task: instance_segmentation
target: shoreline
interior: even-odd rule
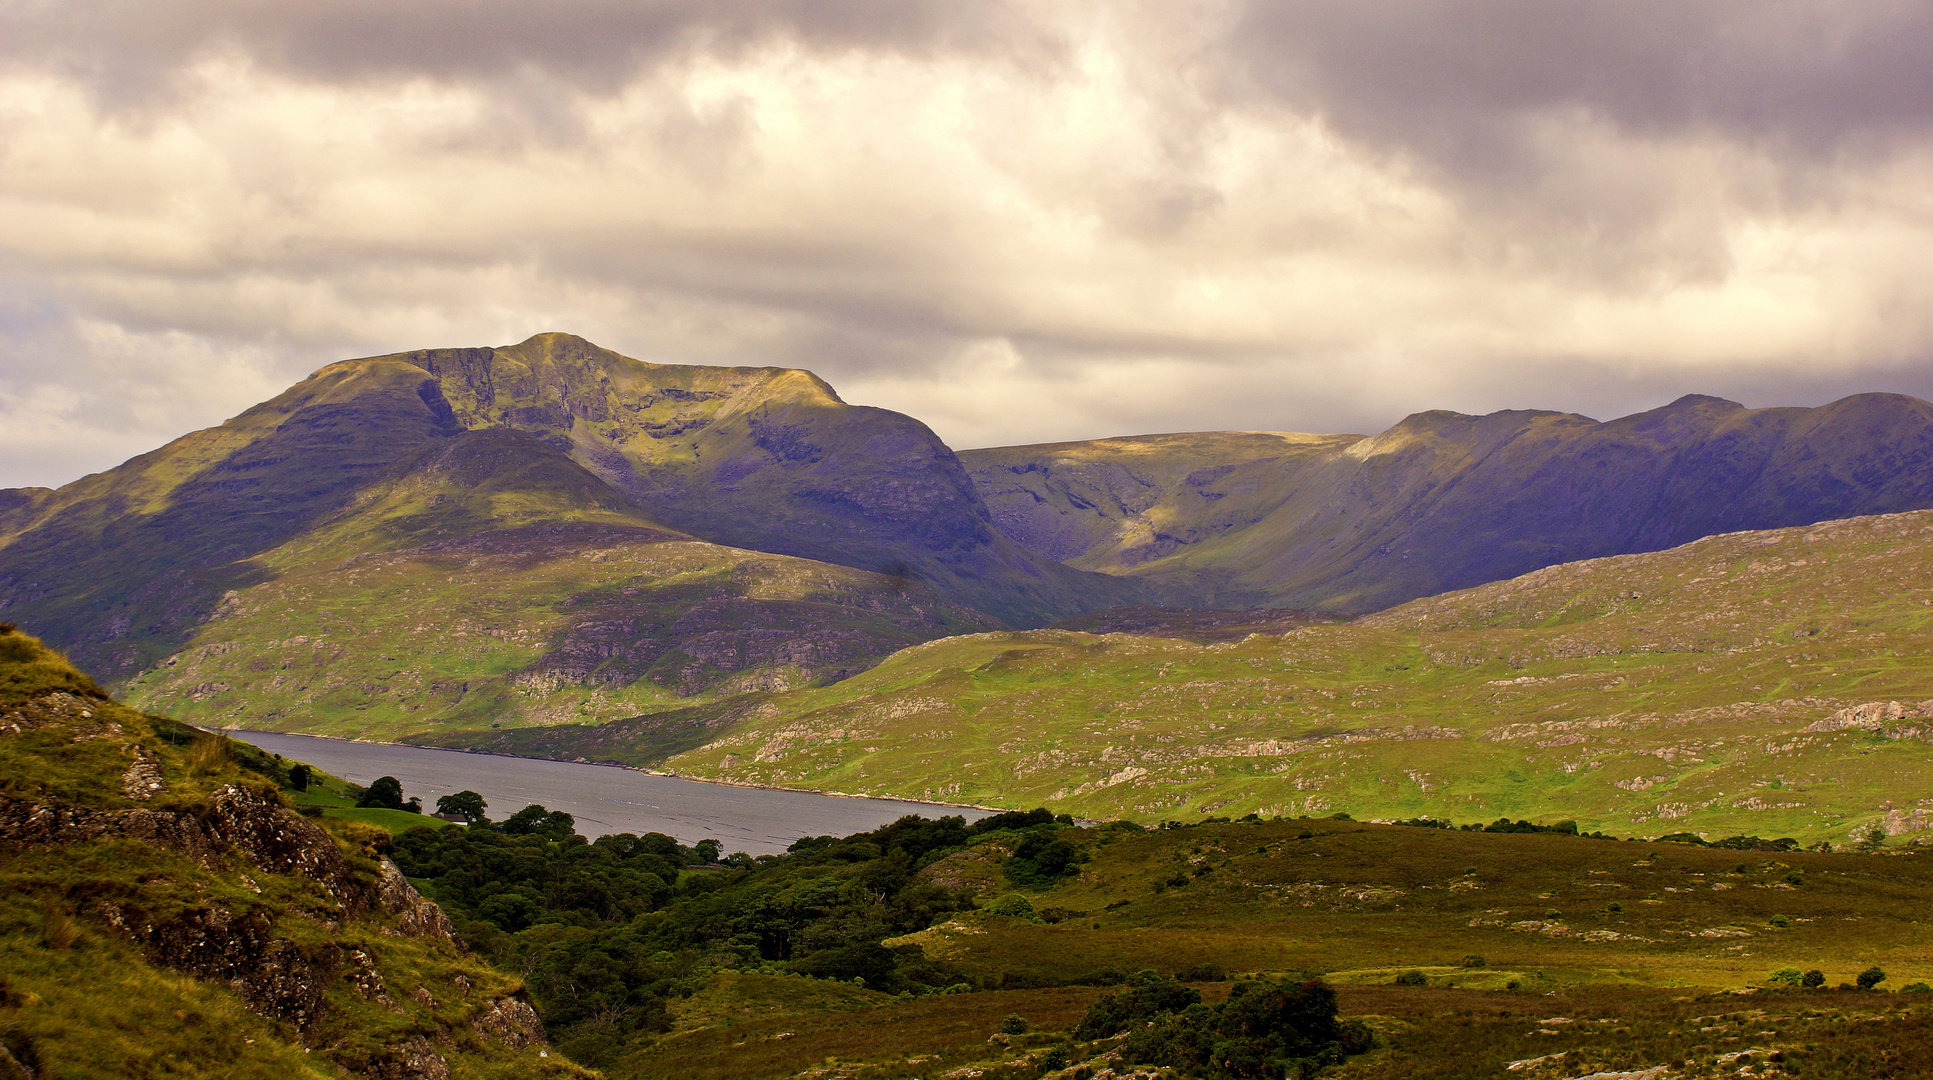
[[[610,768],[693,783],[877,802],[893,802],[911,805],[973,810],[991,814],[1004,813],[1005,809],[972,804],[799,788],[732,780],[703,778],[612,762],[523,756],[476,749],[429,746],[379,740],[369,740],[317,734],[236,727],[204,728],[232,738],[241,732],[347,743],[369,746],[384,746],[531,761]]]

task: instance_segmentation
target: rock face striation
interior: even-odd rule
[[[1722,399],[1691,395],[1659,409],[1603,423],[1573,414],[1511,410],[1477,417],[1442,411],[1416,414],[1375,437],[1223,433],[1154,436],[970,451],[961,455],[1003,532],[1073,566],[1145,580],[1175,603],[1321,608],[1355,614],[1584,558],[1664,550],[1707,535],[1933,507],[1933,404],[1900,395],[1864,393],[1817,408],[1749,409]]]
[[[104,695],[37,642],[0,623],[0,876],[43,894],[11,893],[2,899],[14,924],[24,904],[44,927],[44,944],[0,941],[0,971],[8,972],[8,1053],[27,1049],[55,1075],[85,1072],[98,998],[125,994],[152,969],[192,977],[158,981],[154,993],[185,995],[176,1020],[196,1024],[211,993],[226,993],[260,1020],[244,1044],[266,1054],[283,1041],[369,1080],[446,1078],[460,1059],[521,1075],[582,1076],[569,1064],[548,1059],[541,1023],[517,984],[469,957],[448,918],[385,858],[370,856],[286,807],[270,781],[235,766],[238,751],[221,738],[128,710]],[[114,1068],[129,1076],[180,1072],[165,1038],[148,1047],[122,1047]],[[22,947],[76,957],[72,966],[7,954]],[[237,1050],[232,1075],[265,1075],[249,1051]],[[146,780],[130,786],[121,770],[129,760]],[[102,949],[124,956],[117,963],[100,963]],[[189,1032],[190,1045],[210,1034]]]

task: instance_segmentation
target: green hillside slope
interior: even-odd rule
[[[483,726],[632,713],[696,694],[791,687],[844,676],[913,641],[1000,625],[958,595],[1028,622],[1091,606],[1081,590],[1095,583],[1103,600],[1133,594],[1133,585],[1035,560],[985,526],[986,513],[947,450],[909,418],[844,406],[809,374],[772,369],[664,368],[632,361],[558,334],[515,347],[344,361],[228,422],[56,491],[12,491],[0,506],[0,611],[44,635],[142,702],[211,721],[388,736],[451,722]],[[705,542],[667,524],[645,502],[737,541],[836,556],[829,564]],[[827,447],[806,452],[774,432],[808,430]],[[746,479],[762,455],[763,487]],[[899,543],[896,528],[926,530]]]
[[[1918,832],[1933,816],[1933,511],[1711,538],[1659,553],[1587,561],[1404,606],[1354,623],[1303,627],[1219,644],[1062,631],[979,634],[916,645],[844,684],[773,696],[704,746],[661,763],[690,776],[848,792],[1014,805],[1044,803],[1094,817],[1197,820],[1206,815],[1348,812],[1363,818],[1575,818],[1586,831],[1750,833],[1842,842],[1856,829]],[[659,717],[475,737],[468,741],[520,753],[654,764]]]
[[[1660,409],[1604,423],[1569,414],[1517,410],[1476,417],[1441,411],[1416,414],[1375,437],[1200,433],[968,451],[961,455],[1004,532],[1074,566],[1145,580],[1175,602],[1229,606],[1275,605],[1359,613],[1568,561],[1666,548],[1707,535],[1933,507],[1933,405],[1901,395],[1864,394],[1816,408],[1748,409],[1716,398],[1689,396]]]
[[[60,1078],[97,1077],[564,1077],[589,1075],[548,1052],[543,1030],[518,981],[468,955],[443,915],[368,847],[369,833],[344,822],[342,840],[288,809],[277,787],[286,770],[250,748],[120,706],[40,643],[0,623],[0,1048],[0,1075]]]

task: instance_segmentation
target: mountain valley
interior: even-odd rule
[[[803,370],[644,364],[564,334],[543,334],[511,347],[410,352],[334,364],[233,420],[59,489],[0,492],[0,607],[142,706],[201,723],[615,762],[709,779],[1155,819],[1231,813],[1575,817],[1588,829],[1761,831],[1836,842],[1873,822],[1902,835],[1927,827],[1919,716],[1925,711],[1922,509],[1933,503],[1933,406],[1901,395],[1866,394],[1814,409],[1755,409],[1700,396],[1606,424],[1559,412],[1421,413],[1376,436],[1211,432],[953,452],[914,418],[848,404]]]

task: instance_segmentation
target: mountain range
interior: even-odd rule
[[[859,673],[915,670],[924,658],[980,656],[955,672],[1001,671],[1124,633],[1162,649],[1236,647],[1248,638],[1391,633],[1400,605],[1587,559],[1670,552],[1699,537],[1933,508],[1933,405],[1905,396],[1867,393],[1817,408],[1755,409],[1700,396],[1606,423],[1562,412],[1420,413],[1375,436],[1215,431],[954,452],[913,417],[844,403],[822,379],[797,369],[646,364],[565,334],[541,334],[515,346],[417,351],[335,363],[233,419],[61,488],[0,491],[0,610],[138,704],[207,723],[663,763],[723,777],[732,752],[674,758],[871,691]],[[755,768],[759,782],[860,786],[841,766],[778,766]],[[969,709],[993,753],[1034,715],[1019,703],[1003,712]],[[1124,673],[1121,694],[1176,684],[1189,659]],[[999,771],[987,762],[944,755],[923,763],[970,787]],[[1743,595],[1701,593],[1672,616],[1696,624],[1703,610],[1746,610]],[[1376,665],[1411,671],[1418,647],[1375,640]],[[937,798],[933,785],[908,774],[878,790]],[[1054,796],[1000,780],[973,798]],[[1106,703],[1084,705],[1105,735]],[[1726,702],[1757,698],[1728,683]],[[1332,676],[1376,684],[1376,671]],[[1849,686],[1832,707],[1861,704]]]

